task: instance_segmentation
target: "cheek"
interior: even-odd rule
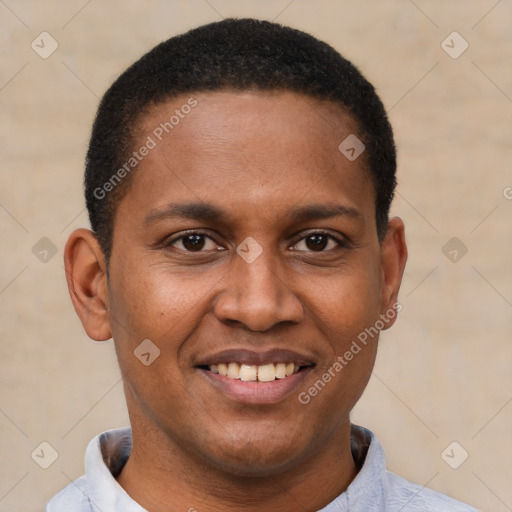
[[[316,290],[315,310],[314,314],[318,319],[318,328],[325,332],[326,338],[334,341],[338,340],[343,341],[342,345],[375,323],[379,316],[380,310],[380,275],[376,265],[361,265],[360,267],[352,268],[350,272],[341,270],[339,274],[327,280],[322,280]],[[338,348],[342,350],[343,346]]]
[[[172,405],[183,399],[184,392],[183,383],[180,377],[178,352],[202,312],[198,302],[201,297],[199,282],[187,280],[184,276],[175,275],[157,266],[143,266],[138,262],[125,261],[124,265],[118,265],[111,281],[110,291],[111,297],[111,319],[112,329],[118,361],[128,390],[126,397],[132,408],[142,407],[147,415],[154,417],[155,410],[164,416],[172,414]]]
[[[116,275],[113,275],[110,289],[111,300],[110,305],[111,327],[119,364],[123,373],[135,373],[137,377],[146,381],[143,387],[152,386],[152,382],[165,382],[169,385],[175,384],[181,368],[187,366],[187,338],[197,328],[208,311],[210,297],[209,293],[223,276],[216,268],[199,276],[177,271],[161,264],[143,266],[141,262],[126,262],[123,266],[116,267]],[[148,345],[159,357],[150,365],[151,372],[140,371],[145,369],[133,354],[148,352],[141,343],[149,339],[153,345]],[[168,368],[163,375],[158,375],[163,367]]]
[[[316,317],[317,328],[328,342],[329,346],[325,353],[329,355],[314,370],[313,384],[302,392],[298,399],[305,404],[327,424],[331,423],[335,428],[340,418],[332,413],[335,408],[345,418],[360,397],[368,382],[375,362],[379,335],[374,326],[379,319],[380,303],[371,271],[365,275],[340,278],[331,281],[322,288],[321,298],[316,303],[317,311],[313,313]]]
[[[121,333],[124,337],[153,335],[159,337],[182,326],[186,317],[193,316],[208,288],[210,279],[191,279],[182,273],[177,274],[158,266],[151,267],[138,265],[126,265],[126,269],[120,268],[112,279],[111,290],[111,313],[117,317],[123,320],[125,333]],[[134,268],[142,269],[134,271]]]

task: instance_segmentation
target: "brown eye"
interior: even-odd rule
[[[173,247],[185,252],[206,252],[218,250],[221,250],[214,240],[206,234],[193,232],[191,233],[182,235],[173,239],[166,244],[169,247]]]
[[[200,250],[204,247],[205,243],[205,237],[202,235],[193,234],[195,235],[190,235],[183,237],[182,241],[183,247],[187,250],[192,251],[196,251]]]
[[[328,250],[334,249],[337,247],[344,247],[343,241],[342,242],[332,235],[327,233],[317,232],[318,233],[313,233],[303,238],[294,246],[294,250],[302,252],[325,252]]]
[[[327,246],[328,242],[328,237],[325,235],[317,234],[315,235],[311,235],[306,238],[306,245],[310,250],[315,251],[322,251]]]

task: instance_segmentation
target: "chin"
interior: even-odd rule
[[[258,439],[250,439],[246,436],[237,440],[227,439],[222,443],[218,441],[215,443],[216,449],[214,453],[210,452],[207,456],[210,464],[227,473],[242,477],[264,477],[279,474],[296,466],[304,459],[304,454],[307,450],[303,438],[298,439],[289,437],[281,440],[276,437],[272,440],[272,434],[267,433],[266,437]]]

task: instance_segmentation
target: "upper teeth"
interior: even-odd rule
[[[252,365],[240,364],[236,362],[232,362],[228,364],[222,363],[218,364],[209,365],[210,372],[211,371],[233,379],[239,379],[243,381],[255,381],[266,382],[284,378],[298,372],[300,366],[290,363],[287,364],[283,363],[259,365]]]

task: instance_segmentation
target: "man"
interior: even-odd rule
[[[92,441],[86,452],[86,474],[53,498],[46,509],[50,512],[215,511],[469,511],[475,509],[386,472],[382,448],[371,431],[350,424],[350,412],[366,387],[375,361],[379,331],[392,325],[400,308],[398,293],[407,255],[402,220],[387,218],[394,191],[396,162],[393,135],[382,104],[374,90],[354,66],[323,42],[296,30],[257,20],[227,20],[196,29],[159,45],[124,72],[104,95],[95,121],[86,162],[85,189],[92,230],[79,229],[70,236],[64,254],[71,299],[88,335],[95,340],[114,339],[132,427],[103,433]]]

